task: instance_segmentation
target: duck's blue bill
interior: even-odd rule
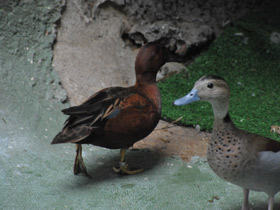
[[[191,92],[190,92],[185,96],[176,100],[172,103],[174,103],[174,105],[181,106],[179,105],[184,105],[200,100],[200,98],[197,94],[197,90],[196,89],[192,89]]]

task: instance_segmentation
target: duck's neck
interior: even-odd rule
[[[224,105],[212,103],[212,105],[214,113],[214,118],[215,116],[212,132],[212,136],[211,141],[215,143],[216,142],[220,142],[220,145],[224,145],[225,143],[229,143],[228,140],[229,139],[224,136],[227,135],[231,135],[230,133],[235,131],[236,128],[233,122],[230,117],[229,112],[229,103],[221,103]]]
[[[148,72],[144,73],[136,75],[136,85],[143,85],[156,84],[156,73],[151,72]]]
[[[216,124],[227,123],[230,121],[229,110],[229,101],[214,101],[212,103],[211,102],[213,110],[215,119],[214,122],[214,127]]]

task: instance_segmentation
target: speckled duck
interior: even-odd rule
[[[261,191],[267,193],[269,197],[268,202],[268,210],[273,210],[274,201],[274,197],[280,190],[280,143],[268,138],[244,131],[236,128],[229,115],[229,104],[230,90],[228,85],[223,78],[216,76],[209,75],[201,78],[196,82],[190,93],[183,97],[174,101],[174,105],[185,105],[199,100],[211,102],[215,118],[211,138],[209,143],[207,156],[208,162],[213,171],[224,180],[239,186],[243,188],[244,196],[242,210],[250,210],[249,201],[249,190],[256,191]]]

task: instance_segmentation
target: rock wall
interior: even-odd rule
[[[99,18],[92,22],[87,24],[79,8],[74,1],[67,1],[67,7],[61,20],[61,24],[58,31],[57,42],[54,48],[54,63],[55,69],[59,72],[63,85],[67,92],[72,104],[79,104],[97,90],[110,86],[114,86],[121,85],[126,86],[134,82],[134,73],[133,69],[134,63],[135,51],[125,45],[121,38],[122,34],[122,28],[128,27],[129,23],[124,15],[112,8],[101,11]]]
[[[124,30],[123,36],[133,40],[134,43],[141,44],[148,41],[152,41],[164,37],[170,39],[169,44],[178,50],[185,44],[185,52],[183,49],[178,52],[184,56],[188,49],[194,45],[201,47],[208,43],[223,30],[223,28],[230,24],[236,19],[242,16],[247,12],[267,3],[269,1],[251,0],[247,0],[243,1],[239,0],[211,0],[207,1],[201,0],[158,0],[156,1],[144,0],[81,0],[75,4],[79,7],[86,22],[90,23],[93,19],[97,19],[100,10],[108,8],[108,4],[123,13],[132,22],[131,27]]]
[[[157,1],[143,0],[68,0],[66,8],[58,32],[57,42],[54,49],[54,64],[62,79],[62,83],[66,90],[72,104],[79,104],[94,92],[106,87],[119,85],[124,86],[130,85],[134,83],[134,60],[139,46],[148,41],[152,41],[162,38],[166,38],[169,49],[174,52],[179,56],[187,59],[199,53],[203,48],[207,46],[222,32],[223,28],[232,23],[235,19],[240,17],[249,11],[257,8],[266,3],[266,1],[254,0],[217,0],[201,1],[189,0],[185,1],[181,0],[161,0]],[[168,66],[162,73],[161,77],[170,72],[170,68]],[[172,69],[180,70],[183,66],[174,66],[173,64]]]
[[[48,123],[51,124],[55,122],[47,120],[52,112],[58,112],[67,100],[67,96],[65,90],[61,87],[59,78],[57,72],[53,70],[52,63],[53,53],[52,48],[56,35],[56,22],[60,19],[62,5],[57,1],[41,1],[36,2],[29,0],[9,0],[7,1],[0,1],[0,119],[5,119],[6,123],[4,123],[3,129],[10,126],[14,129],[14,133],[19,131],[23,132],[23,129],[31,128],[39,132],[46,133],[45,129]]]

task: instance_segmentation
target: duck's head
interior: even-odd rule
[[[197,101],[201,100],[202,101],[207,101],[211,103],[214,111],[214,114],[218,117],[224,117],[228,112],[229,104],[230,90],[228,85],[224,79],[218,76],[208,75],[199,79],[195,84],[192,90],[185,96],[174,101],[174,105],[184,105]]]
[[[135,64],[136,82],[138,84],[149,82],[155,82],[156,80],[156,75],[160,68],[167,62],[175,61],[175,56],[172,55],[163,44],[160,43],[160,41],[154,41],[156,42],[151,42],[146,44],[142,46],[136,58]]]

